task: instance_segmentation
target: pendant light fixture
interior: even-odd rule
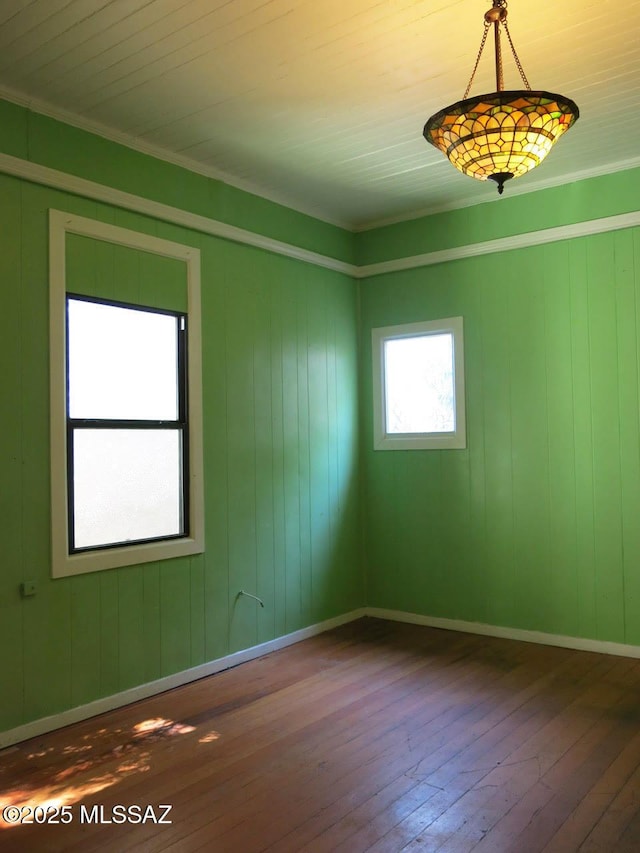
[[[431,117],[425,125],[423,134],[426,140],[444,153],[453,165],[465,174],[480,180],[489,179],[497,183],[499,195],[503,193],[504,183],[511,178],[518,177],[539,165],[559,138],[579,117],[578,106],[571,100],[561,95],[531,89],[513,44],[507,23],[507,0],[492,0],[493,6],[484,15],[484,31],[476,61],[463,100],[441,110]],[[495,49],[496,92],[468,98],[491,25],[494,31]],[[523,82],[526,88],[522,90],[504,90],[502,60],[500,42],[501,26],[505,33]]]

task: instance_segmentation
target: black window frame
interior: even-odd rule
[[[134,303],[66,292],[65,297],[65,402],[66,430],[68,554],[76,554],[107,550],[156,542],[179,540],[190,536],[189,465],[188,375],[188,316],[186,312],[163,309]],[[70,300],[88,302],[101,305],[169,316],[176,318],[177,350],[178,416],[176,420],[160,420],[85,418],[71,418],[69,392],[69,304]],[[129,429],[156,430],[177,429],[181,434],[181,531],[175,534],[80,547],[75,547],[74,452],[74,433],[83,429]]]

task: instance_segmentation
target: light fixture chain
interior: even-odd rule
[[[484,49],[488,34],[490,23],[485,20],[484,27],[484,31],[479,50],[473,70],[466,89],[463,98],[464,101],[468,95],[474,80],[481,57]]]
[[[527,90],[531,91],[531,87],[526,76],[514,46],[513,43],[506,20],[502,20],[502,24],[505,30],[516,65]]]
[[[504,81],[502,57],[500,42],[500,37],[499,22],[494,22],[495,36],[495,52],[496,74],[496,87],[498,91],[502,91],[504,88]]]

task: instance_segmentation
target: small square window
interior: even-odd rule
[[[374,449],[437,449],[466,447],[463,364],[463,332],[462,317],[374,329],[372,333],[373,349]]]

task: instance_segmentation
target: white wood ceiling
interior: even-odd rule
[[[51,0],[0,0],[0,94],[156,153],[332,221],[356,228],[421,211],[435,210],[494,198],[495,186],[462,176],[422,138],[422,128],[429,115],[462,97],[476,55],[488,0]],[[627,165],[640,165],[640,0],[610,4],[597,0],[510,0],[508,23],[531,87],[563,93],[578,102],[582,117],[540,168],[504,188],[507,195]],[[489,43],[471,94],[495,90],[491,47]],[[517,70],[505,52],[505,88],[520,88]]]

